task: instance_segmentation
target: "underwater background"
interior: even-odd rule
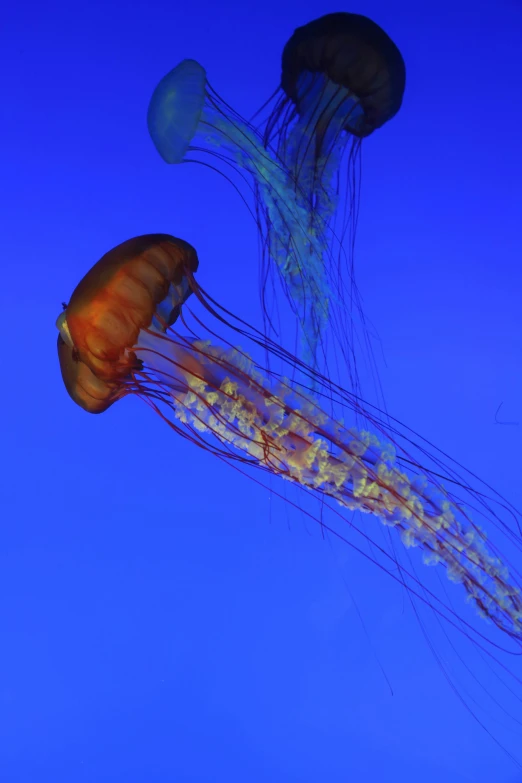
[[[147,134],[146,111],[153,88],[164,74],[186,56],[202,62],[214,89],[243,116],[249,118],[279,85],[281,49],[294,28],[326,12],[344,10],[367,15],[385,29],[401,50],[407,69],[406,95],[399,115],[363,143],[361,208],[355,254],[357,279],[372,335],[387,410],[485,480],[521,508],[520,456],[522,445],[522,243],[521,234],[522,6],[518,0],[421,3],[369,1],[342,7],[304,0],[180,4],[156,0],[33,3],[7,8],[0,33],[2,154],[0,311],[3,317],[0,590],[0,780],[10,783],[268,781],[275,783],[430,781],[517,783],[522,773],[483,729],[452,688],[427,643],[405,591],[343,543],[323,539],[321,531],[275,496],[171,432],[146,406],[128,397],[102,416],[89,416],[72,403],[63,387],[57,360],[55,319],[79,279],[110,247],[141,233],[167,232],[193,243],[200,257],[199,280],[218,302],[260,327],[257,230],[234,190],[204,166],[165,166]],[[441,654],[478,716],[512,754],[521,753],[522,731],[488,719],[482,685],[502,699],[502,685],[485,666],[472,681],[446,644]],[[377,401],[370,375],[361,379],[371,402]],[[366,515],[362,523],[379,536],[379,522]]]

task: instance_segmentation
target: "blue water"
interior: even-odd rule
[[[64,391],[57,361],[55,319],[81,276],[110,248],[136,234],[170,232],[194,244],[200,256],[199,281],[220,303],[259,326],[256,231],[234,190],[202,166],[169,167],[160,159],[147,134],[146,113],[151,92],[164,74],[185,56],[201,61],[217,91],[244,116],[251,116],[278,85],[280,49],[296,26],[340,6],[304,1],[166,3],[162,0],[10,5],[1,31],[2,246],[0,306],[3,321],[0,582],[0,780],[6,783],[145,783],[225,781],[243,783],[391,782],[516,783],[522,774],[461,705],[428,648],[404,591],[347,547],[322,539],[319,529],[270,493],[176,436],[138,400],[126,399],[101,416],[89,416],[73,404]],[[388,409],[521,506],[522,384],[520,185],[521,57],[522,9],[516,1],[487,2],[392,3],[374,0],[345,9],[371,16],[395,39],[407,64],[407,90],[400,114],[363,144],[363,186],[355,265],[366,312],[380,338],[374,345]],[[522,736],[490,724],[511,753],[522,747]],[[504,693],[493,674],[485,685],[500,698]],[[367,517],[364,521],[378,537],[378,523]],[[361,378],[372,400],[372,378]]]

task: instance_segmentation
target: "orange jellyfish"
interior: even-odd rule
[[[522,682],[497,656],[519,654],[522,646],[522,599],[516,572],[470,516],[460,497],[450,495],[438,478],[466,493],[469,503],[516,548],[521,549],[520,516],[504,501],[496,501],[515,518],[515,525],[503,521],[491,510],[494,499],[474,489],[437,455],[429,454],[427,441],[417,447],[423,458],[415,457],[411,431],[328,380],[212,300],[195,279],[198,262],[196,251],[187,242],[164,234],[151,234],[126,241],[105,254],[82,279],[57,321],[59,360],[64,383],[71,398],[88,413],[102,413],[127,394],[143,399],[175,431],[255,479],[249,468],[285,478],[303,493],[318,496],[334,521],[317,520],[323,529],[348,544],[404,586],[414,598],[460,634],[518,683]],[[440,565],[451,581],[458,583],[487,623],[480,629],[419,579],[413,563],[409,569],[373,538],[371,518],[361,525],[355,514],[348,512],[361,512],[381,522],[391,534],[395,528],[406,549],[419,548],[425,564]],[[333,413],[334,406],[350,416],[361,412],[375,432],[347,428]],[[288,379],[262,365],[268,352],[288,366]],[[428,469],[418,461],[431,458],[438,471]],[[201,311],[193,312],[187,301],[192,294]],[[248,352],[235,346],[238,336],[248,344]],[[302,513],[315,519],[304,502],[298,504]],[[212,317],[212,327],[204,325],[205,314]],[[362,540],[360,545],[349,538],[352,534]]]
[[[218,306],[197,283],[194,274],[198,266],[197,252],[186,242],[168,235],[154,234],[131,239],[111,250],[81,280],[59,320],[58,350],[63,380],[72,399],[90,413],[101,413],[125,395],[133,394],[145,400],[177,431],[220,456],[250,464],[338,502],[343,508],[374,514],[382,523],[399,531],[404,545],[422,547],[425,562],[442,564],[451,580],[461,583],[481,613],[512,638],[522,639],[522,601],[519,589],[496,554],[486,544],[485,535],[429,473],[422,476],[419,466],[411,461],[410,476],[405,469],[408,462],[403,449],[402,465],[393,446],[384,444],[374,433],[347,428],[320,407],[321,392],[309,390],[321,383],[330,401],[332,392],[342,394],[324,378]],[[293,382],[259,365],[250,355],[229,342],[216,342],[214,328],[202,339],[184,317],[183,306],[192,293],[220,323],[286,361],[291,370],[300,372],[302,383]],[[344,398],[355,410],[358,402],[344,392]],[[196,328],[205,329],[201,318],[195,317]],[[383,435],[382,425],[374,418],[375,425]]]

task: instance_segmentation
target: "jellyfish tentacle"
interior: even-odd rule
[[[383,445],[369,432],[345,429],[335,422],[310,399],[283,381],[270,390],[246,354],[220,348],[207,341],[170,343],[170,359],[176,369],[176,390],[172,392],[175,414],[181,422],[242,452],[262,466],[285,479],[332,497],[346,508],[375,515],[384,525],[398,529],[404,546],[423,548],[425,564],[442,564],[450,581],[461,582],[480,613],[501,628],[522,637],[522,601],[519,589],[510,584],[508,571],[488,549],[480,532],[447,497],[430,492],[425,476],[412,479],[395,465],[393,448]],[[146,364],[154,369],[155,359],[149,355]],[[180,381],[186,386],[180,392]]]

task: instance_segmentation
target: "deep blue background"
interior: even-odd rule
[[[168,167],[160,160],[146,133],[146,107],[155,83],[184,56],[202,61],[217,92],[248,117],[278,85],[280,50],[295,26],[340,6],[305,0],[167,2],[163,1],[12,3],[3,18],[1,65],[2,239],[0,305],[2,320],[2,532],[0,550],[0,780],[10,783],[217,781],[281,782],[426,781],[515,783],[522,775],[459,704],[426,646],[404,594],[347,548],[331,545],[263,490],[171,433],[143,404],[129,398],[101,417],[89,416],[73,405],[63,389],[57,361],[55,319],[81,276],[105,251],[133,235],[155,231],[175,233],[196,245],[201,259],[199,280],[225,306],[259,324],[256,235],[241,204],[225,182],[198,166]],[[345,8],[371,16],[395,39],[408,65],[407,91],[401,114],[364,144],[364,177],[357,252],[358,278],[367,312],[381,337],[385,359],[379,365],[389,411],[434,441],[521,506],[520,471],[522,427],[495,424],[495,417],[522,422],[521,212],[522,8],[517,0],[464,3],[367,0]],[[513,752],[522,739],[497,728],[497,733]],[[394,687],[392,698],[377,659]]]

